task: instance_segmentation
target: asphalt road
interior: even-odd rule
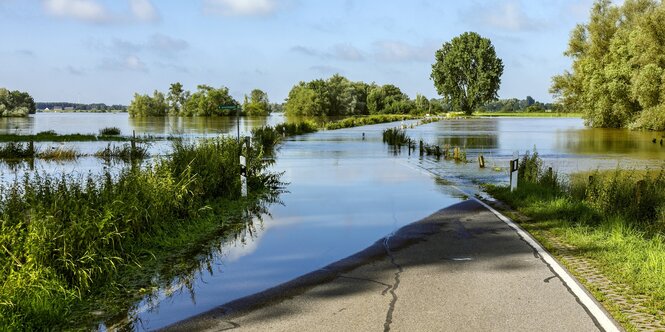
[[[579,285],[548,260],[521,235],[490,211],[474,200],[469,200],[440,211],[421,221],[405,227],[358,254],[292,281],[261,293],[225,304],[211,311],[167,327],[169,331],[217,331],[231,329],[242,331],[531,331],[593,331],[618,329],[607,317],[599,317],[597,303],[579,291]]]

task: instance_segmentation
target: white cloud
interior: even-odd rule
[[[184,50],[189,47],[189,43],[183,39],[179,39],[175,38],[162,34],[157,33],[157,34],[152,35],[148,41],[147,46],[150,49],[157,52],[170,54],[179,52]]]
[[[489,6],[477,6],[467,12],[465,16],[469,21],[497,29],[512,31],[528,31],[537,30],[543,25],[529,17],[522,7],[522,4],[518,1],[515,0]]]
[[[361,61],[365,59],[362,51],[355,47],[349,44],[336,44],[331,47],[328,51],[319,51],[315,49],[304,46],[298,45],[291,48],[291,51],[303,54],[309,56],[317,57],[322,59],[329,60],[356,61]]]
[[[227,16],[260,16],[272,14],[277,8],[276,0],[205,0],[204,7],[205,12],[224,15]]]
[[[128,0],[130,12],[118,13],[114,13],[107,7],[101,4],[99,0],[42,0],[43,6],[46,12],[53,16],[64,18],[68,18],[86,22],[97,23],[115,23],[138,22],[153,22],[159,20],[159,15],[157,11],[150,0]]]
[[[434,54],[438,44],[426,42],[419,46],[411,45],[401,41],[378,41],[373,44],[374,50],[374,55],[377,59],[377,60],[389,62],[406,62],[419,61],[423,62],[430,61],[430,62],[434,60]]]
[[[131,11],[135,18],[140,21],[145,22],[153,22],[159,20],[159,16],[155,8],[149,0],[130,0],[129,2]]]
[[[147,72],[147,66],[138,56],[134,55],[129,55],[120,59],[105,59],[103,63],[100,66],[101,69],[113,71],[130,71]]]
[[[349,44],[338,44],[333,47],[333,49],[331,53],[332,57],[337,59],[349,61],[360,61],[365,59],[361,51]]]
[[[96,1],[92,0],[45,0],[43,1],[45,9],[48,13],[54,16],[70,18],[91,22],[98,23],[106,22],[110,20],[111,16],[107,10],[100,4]]]

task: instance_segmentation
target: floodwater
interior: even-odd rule
[[[451,187],[450,182],[472,192],[476,182],[507,182],[507,163],[513,156],[535,148],[547,163],[562,173],[618,167],[664,167],[665,149],[659,142],[665,133],[649,133],[585,128],[580,118],[488,118],[486,119],[446,120],[406,129],[410,137],[432,144],[460,146],[466,149],[470,163],[459,163],[418,156],[418,151],[393,151],[381,142],[382,130],[402,123],[386,124],[315,133],[292,138],[281,144],[273,170],[284,173],[282,180],[289,183],[279,200],[283,203],[270,205],[266,214],[255,218],[251,227],[241,235],[220,239],[213,253],[191,258],[200,261],[202,267],[183,285],[179,276],[144,300],[131,306],[117,318],[98,325],[103,330],[123,322],[138,330],[155,329],[203,312],[229,301],[261,291],[355,253],[402,226],[420,219],[463,198],[460,193]],[[179,135],[196,137],[223,134],[236,135],[236,118],[195,118],[129,119],[127,114],[71,114],[38,114],[27,119],[0,119],[0,132],[34,133],[47,130],[63,133],[86,132],[95,133],[103,127],[118,126],[124,134],[133,132],[158,136]],[[40,169],[49,172],[84,168],[90,171],[102,168],[101,164],[92,159],[68,164],[42,164]],[[264,118],[240,119],[241,135],[253,127],[285,121],[281,114]],[[474,161],[478,154],[485,156],[487,168],[481,170]],[[96,142],[81,143],[81,149],[94,150]]]

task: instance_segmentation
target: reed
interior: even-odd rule
[[[195,222],[211,210],[206,205],[216,199],[236,200],[239,195],[238,145],[235,139],[221,138],[195,143],[174,142],[173,155],[156,159],[152,164],[142,167],[127,167],[113,173],[106,171],[102,174],[85,176],[32,174],[0,186],[0,261],[0,329],[17,330],[42,330],[66,323],[72,307],[97,286],[108,284],[118,278],[118,268],[142,263],[137,257],[145,257],[143,244],[152,241],[155,237],[164,238],[178,237],[183,223]],[[249,158],[249,185],[253,192],[281,186],[278,175],[269,173],[266,169],[271,162],[260,156],[260,151],[250,148],[246,153],[259,153]],[[154,248],[166,252],[170,248]]]
[[[117,136],[121,134],[121,132],[120,128],[116,127],[107,127],[100,129],[99,133],[101,137],[102,136]]]
[[[73,160],[77,158],[79,154],[76,149],[68,147],[52,147],[52,148],[37,152],[36,157],[47,160]]]

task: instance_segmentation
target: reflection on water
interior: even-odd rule
[[[281,180],[288,183],[287,191],[279,197],[283,204],[270,206],[270,216],[264,216],[262,226],[257,228],[252,241],[227,243],[222,251],[211,263],[212,270],[203,272],[193,285],[194,298],[184,289],[164,298],[151,310],[133,314],[141,323],[138,329],[155,329],[208,310],[226,302],[255,293],[319,268],[361,250],[401,226],[422,218],[461,199],[459,194],[451,192],[449,188],[433,181],[431,177],[406,165],[405,161],[391,156],[381,141],[382,130],[390,124],[321,132],[297,137],[285,142],[280,151],[274,171],[285,172]]]
[[[129,117],[128,113],[39,113],[23,118],[0,118],[0,134],[35,134],[40,132],[52,130],[60,134],[82,133],[87,134],[98,134],[99,130],[106,127],[118,127],[124,135],[129,135],[134,131],[138,134],[144,134],[160,136],[183,134],[196,134],[200,135],[211,134],[235,134],[238,127],[236,117],[143,117],[135,118]],[[239,118],[241,134],[248,134],[252,128],[267,125],[273,125],[283,122],[284,118],[280,113],[266,117],[243,117]]]
[[[189,295],[191,302],[197,302],[196,281],[206,274],[223,273],[223,269],[213,266],[215,259],[229,254],[234,246],[243,246],[248,243],[252,243],[257,234],[257,230],[262,228],[263,216],[268,214],[269,206],[278,202],[278,192],[271,192],[263,195],[240,215],[234,216],[237,227],[229,231],[217,235],[211,234],[211,238],[208,242],[202,243],[190,252],[182,253],[159,266],[155,273],[152,283],[159,286],[159,290],[146,296],[142,300],[137,302],[136,298],[124,297],[109,299],[106,305],[111,305],[116,308],[127,308],[123,311],[114,313],[96,328],[100,330],[121,330],[126,331],[147,329],[141,318],[141,314],[156,307],[163,300],[177,293]]]

